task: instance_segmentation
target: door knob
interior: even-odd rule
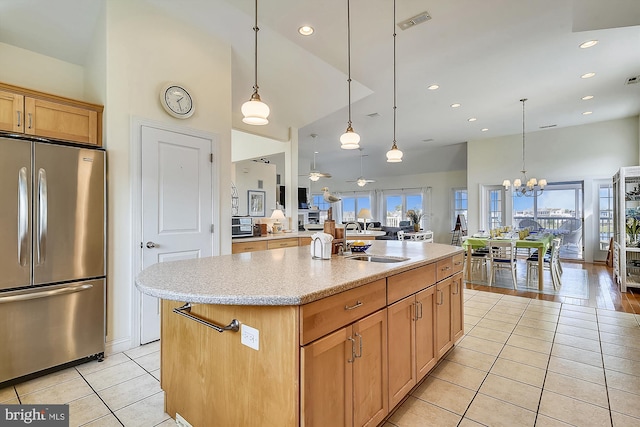
[[[150,241],[146,243],[146,247],[150,249],[156,247],[156,244],[154,242]]]

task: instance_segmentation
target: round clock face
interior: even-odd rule
[[[166,86],[161,90],[160,97],[161,104],[168,113],[174,117],[184,119],[190,117],[194,112],[194,106],[192,97],[186,89],[179,85],[171,84]]]

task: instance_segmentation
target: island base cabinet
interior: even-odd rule
[[[258,351],[241,343],[242,329],[238,332],[225,331],[221,333],[207,326],[172,312],[172,309],[183,304],[174,301],[162,300],[161,346],[161,386],[165,393],[165,411],[173,417],[178,413],[194,427],[219,426],[299,426],[299,389],[297,380],[299,373],[298,306],[236,306],[193,304],[190,314],[218,325],[226,326],[234,319],[239,319],[242,328],[246,325],[259,330]]]
[[[377,426],[388,415],[387,354],[387,310],[383,309],[301,348],[302,383],[301,402],[301,425],[306,427]]]
[[[451,304],[452,278],[450,277],[436,284],[436,337],[435,337],[437,356],[439,360],[453,345],[452,323],[451,319],[452,311]]]
[[[462,273],[457,273],[452,277],[451,300],[451,305],[452,333],[453,343],[457,342],[464,335],[464,311],[463,288],[463,282]]]
[[[437,360],[435,350],[434,338],[435,304],[435,286],[431,286],[388,307],[389,404],[390,409],[395,407],[426,374],[434,367]]]

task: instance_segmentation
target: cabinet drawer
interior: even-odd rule
[[[381,279],[376,281],[302,306],[300,311],[301,331],[300,342],[304,345],[314,340],[386,306],[386,279]]]
[[[430,286],[436,283],[436,264],[430,264],[415,269],[392,276],[387,278],[387,296],[388,304],[391,304]]]
[[[301,246],[306,246],[311,244],[311,237],[299,237],[298,240],[298,245]]]
[[[449,257],[447,258],[436,262],[436,279],[438,282],[452,275],[453,273],[453,257]]]
[[[460,272],[463,270],[464,260],[464,253],[460,253],[455,255],[454,254],[452,261],[453,270],[453,274]]]
[[[267,248],[267,241],[261,241],[259,242],[244,242],[232,243],[232,254],[266,250]]]
[[[285,238],[287,239],[282,239],[268,240],[267,243],[267,249],[272,249],[290,247],[297,247],[298,245],[298,238]]]

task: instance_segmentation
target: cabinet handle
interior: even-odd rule
[[[455,295],[457,295],[459,292],[459,288],[460,282],[456,280],[455,282],[454,280],[455,288],[455,292],[451,292]]]
[[[21,111],[19,110],[17,110],[17,127],[21,127]]]
[[[347,339],[352,342],[351,343],[352,348],[351,357],[348,361],[348,363],[353,363],[355,359],[355,340],[351,337],[350,337],[348,338]]]
[[[357,354],[353,357],[357,358],[361,358],[362,356],[362,349],[363,345],[362,340],[362,335],[358,334],[360,333],[355,333],[356,336],[359,337],[359,354]]]
[[[420,301],[416,301],[416,318],[418,319],[422,319],[423,317],[423,306],[421,302]],[[419,311],[418,309],[419,307]]]
[[[443,292],[442,290],[438,290],[436,291],[440,293],[439,303],[438,301],[437,304],[438,305],[443,305]]]
[[[447,265],[447,266],[444,267],[440,270],[442,271],[446,271],[450,269],[451,267]]]
[[[462,261],[459,261],[454,264],[457,266],[458,266],[462,264]]]
[[[32,113],[28,113],[28,128],[31,129],[32,127]]]
[[[345,310],[352,310],[359,307],[363,305],[363,303],[362,302],[358,300],[355,305],[351,306],[345,305]]]

